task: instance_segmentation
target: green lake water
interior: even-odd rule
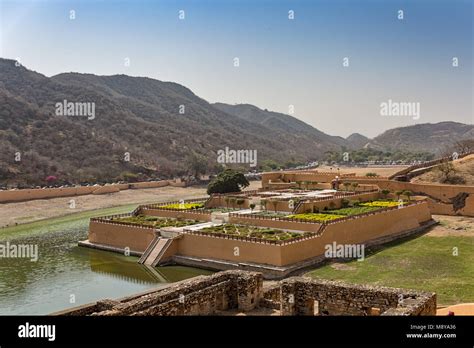
[[[122,297],[154,288],[164,287],[168,284],[203,274],[208,274],[212,272],[194,268],[178,266],[159,267],[152,269],[137,263],[138,258],[76,246],[78,241],[87,239],[89,217],[93,216],[130,211],[129,206],[88,213],[83,213],[68,217],[9,228],[0,230],[0,244],[6,245],[7,241],[11,244],[38,245],[38,260],[34,262],[25,258],[11,258],[0,257],[0,315],[41,315],[106,298],[112,299]]]

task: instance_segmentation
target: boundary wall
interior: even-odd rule
[[[123,184],[112,184],[89,186],[81,186],[58,188],[21,189],[4,190],[0,190],[0,203],[19,202],[40,199],[46,199],[62,197],[68,197],[93,194],[102,194],[113,193],[129,189],[140,189],[164,187],[169,185],[172,186],[183,187],[187,184],[181,181],[163,180],[164,181],[142,182]]]

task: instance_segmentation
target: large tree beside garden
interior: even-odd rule
[[[211,181],[208,186],[207,191],[208,194],[217,193],[222,193],[239,192],[245,187],[249,186],[249,182],[242,173],[236,171],[231,169],[227,169],[222,172],[218,174],[216,178]]]

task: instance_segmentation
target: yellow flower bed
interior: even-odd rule
[[[179,204],[181,203],[177,203],[173,204],[170,204],[162,206],[158,206],[161,208],[176,210],[182,210],[199,209],[204,207],[204,204],[202,203],[187,203]]]
[[[374,207],[378,207],[382,208],[395,207],[399,205],[399,202],[397,201],[375,201],[371,202],[360,203],[359,206]]]
[[[291,215],[287,216],[287,218],[304,220],[318,222],[323,222],[335,220],[337,219],[347,217],[344,215],[333,214],[311,213],[303,213],[301,214]]]

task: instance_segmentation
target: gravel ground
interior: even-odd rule
[[[194,186],[184,188],[167,186],[160,188],[126,190],[115,193],[100,195],[89,195],[70,197],[65,197],[32,201],[0,204],[0,227],[13,226],[17,224],[23,224],[51,218],[64,216],[75,213],[132,204],[141,204],[203,197],[207,196],[205,187]],[[251,190],[261,187],[260,181],[252,181],[247,189]],[[70,207],[71,200],[75,200],[75,209]]]

